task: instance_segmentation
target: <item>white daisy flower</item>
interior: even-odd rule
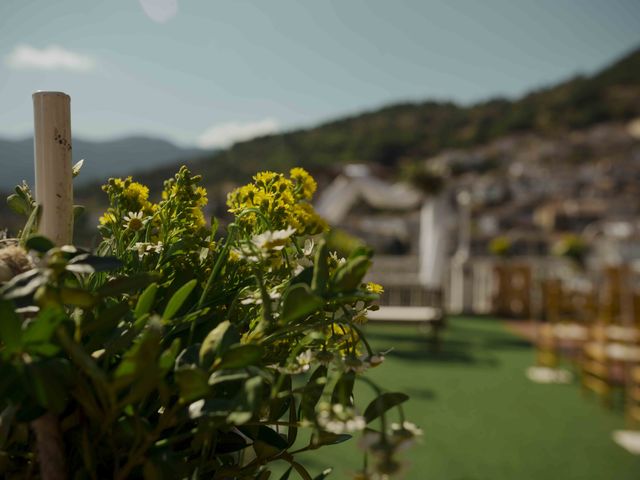
[[[139,212],[129,212],[124,218],[124,227],[130,230],[135,231],[139,231],[143,226],[143,214],[140,210]]]
[[[287,243],[289,239],[297,230],[289,226],[286,230],[267,231],[252,238],[252,242],[259,248],[262,250],[276,250],[274,251],[282,250]]]

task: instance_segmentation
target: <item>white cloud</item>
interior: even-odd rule
[[[145,14],[153,21],[159,23],[164,23],[168,21],[176,15],[178,10],[178,5],[177,0],[139,0]]]
[[[28,45],[18,45],[13,50],[6,58],[5,62],[8,67],[16,69],[39,69],[48,70],[63,69],[75,71],[87,71],[92,69],[95,65],[95,61],[90,57],[73,52],[56,45],[50,45],[42,49],[35,48]]]
[[[197,140],[198,145],[202,148],[225,148],[236,142],[247,140],[257,137],[275,133],[279,131],[279,124],[274,118],[267,118],[262,120],[250,122],[230,122],[213,125],[202,133]]]

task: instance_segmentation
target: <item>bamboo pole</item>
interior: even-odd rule
[[[36,203],[40,205],[41,211],[38,223],[38,231],[58,245],[72,244],[73,222],[73,203],[71,149],[70,97],[62,92],[51,92],[39,91],[33,94],[34,118],[35,193]],[[63,440],[59,419],[51,411],[30,422],[36,438],[41,478],[45,480],[64,480],[68,478]]]
[[[70,100],[69,96],[61,92],[39,91],[33,94],[34,116],[35,189],[36,202],[40,205],[41,215],[38,224],[38,232],[49,238],[58,246],[72,243],[73,215],[73,195],[72,186]]]

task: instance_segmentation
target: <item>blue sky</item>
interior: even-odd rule
[[[183,145],[221,146],[256,134],[313,125],[326,120],[404,100],[448,99],[468,103],[496,95],[517,96],[531,89],[558,81],[578,72],[591,73],[640,44],[640,1],[634,0],[523,0],[417,1],[385,0],[226,0],[28,0],[1,0],[0,5],[0,137],[22,137],[32,132],[31,93],[36,90],[62,90],[72,95],[73,135],[97,140],[138,133],[162,137]]]

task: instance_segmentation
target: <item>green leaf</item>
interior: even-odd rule
[[[287,431],[287,441],[289,447],[293,446],[297,438],[298,432],[298,413],[296,410],[296,404],[294,396],[290,397],[289,419],[289,425]]]
[[[115,257],[109,256],[98,256],[86,253],[84,254],[78,255],[71,259],[66,267],[66,270],[78,273],[89,273],[116,270],[122,266],[122,262]],[[124,277],[127,278],[135,278],[135,276],[130,277]],[[113,282],[116,282],[121,279],[117,279]],[[146,276],[150,274],[142,274]]]
[[[283,377],[282,385],[277,393],[273,395],[269,403],[269,419],[274,422],[278,421],[290,408],[292,401],[292,395],[291,393],[292,383],[290,374]]]
[[[337,269],[333,276],[333,280],[332,285],[334,290],[340,292],[351,292],[357,289],[362,282],[362,280],[367,271],[370,266],[371,262],[366,256],[360,256],[348,260]]]
[[[303,417],[309,420],[315,419],[315,408],[323,393],[327,380],[327,367],[321,365],[314,371],[304,389],[304,392],[301,401],[301,407],[300,407]]]
[[[7,203],[11,210],[18,214],[23,215],[28,217],[31,212],[31,205],[21,196],[16,193],[7,196]]]
[[[117,278],[108,282],[99,288],[97,292],[101,297],[114,296],[125,293],[133,293],[138,290],[147,286],[155,279],[155,275],[146,273],[139,274]],[[106,257],[97,257],[101,259]]]
[[[34,250],[43,253],[47,252],[56,246],[51,240],[44,236],[40,235],[32,235],[27,239],[25,243],[25,247],[30,250]]]
[[[263,382],[261,377],[257,376],[249,379],[244,383],[244,388],[236,395],[234,403],[236,405],[235,410],[228,415],[227,420],[236,425],[241,425],[249,421],[253,417],[254,412],[258,411],[261,405],[262,392]]]
[[[156,365],[156,360],[160,348],[162,329],[158,321],[154,320],[149,322],[148,326],[137,339],[129,350],[124,355],[120,363],[114,373],[114,379],[118,380],[118,387],[122,387],[129,384],[139,377],[148,374],[151,368]]]
[[[38,223],[41,210],[41,206],[37,204],[36,205],[31,212],[20,235],[19,241],[19,245],[24,246],[27,239],[35,229]]]
[[[69,395],[69,387],[72,377],[72,369],[68,359],[54,358],[31,363],[26,365],[26,372],[30,382],[30,387],[39,405],[48,409],[57,414],[61,413],[64,409],[68,401]]]
[[[181,401],[186,402],[191,402],[199,399],[205,396],[209,393],[208,376],[202,369],[196,368],[186,368],[177,370],[174,374],[176,382],[179,388]]]
[[[334,404],[339,403],[346,406],[350,406],[354,404],[352,398],[355,379],[355,373],[352,371],[343,373],[336,383],[332,395],[331,403]]]
[[[90,334],[94,332],[102,332],[114,329],[122,319],[124,319],[129,310],[129,305],[125,302],[117,303],[101,311],[97,317],[93,318],[86,316],[83,319],[82,328],[83,334]]]
[[[235,345],[233,346],[223,354],[221,361],[217,366],[218,368],[233,369],[242,368],[259,363],[262,357],[262,349],[259,345],[251,344],[244,345]]]
[[[258,457],[264,458],[276,455],[288,448],[288,444],[285,438],[271,428],[261,425],[259,428],[254,440],[253,447]]]
[[[240,338],[236,328],[229,321],[225,320],[215,327],[205,338],[200,348],[199,355],[201,365],[209,367],[214,361],[215,357],[219,356],[227,350],[233,344],[239,342]]]
[[[308,285],[300,283],[292,286],[285,292],[282,301],[282,311],[280,319],[280,323],[287,323],[296,321],[304,318],[313,313],[323,306],[323,299],[312,293]]]
[[[163,313],[162,317],[165,321],[171,319],[180,309],[185,301],[197,284],[197,280],[193,279],[185,284],[176,291],[171,298],[168,303]]]
[[[258,429],[256,440],[263,442],[275,448],[280,451],[288,448],[288,444],[284,437],[267,426],[261,425]]]
[[[48,356],[48,354],[55,354],[58,350],[57,345],[50,343],[56,329],[67,316],[59,309],[42,309],[35,318],[28,322],[22,334],[22,340],[26,351],[32,354],[36,354]]]
[[[373,252],[371,248],[367,246],[363,245],[361,245],[353,249],[349,255],[349,259],[354,259],[358,257],[365,256],[363,257],[371,258],[373,254]]]
[[[250,377],[250,373],[245,370],[237,371],[239,370],[232,370],[230,374],[228,370],[218,370],[212,374],[209,378],[208,382],[210,386],[212,386],[223,383],[228,382],[234,382],[246,380]]]
[[[327,287],[329,278],[328,255],[328,248],[326,240],[322,239],[318,244],[318,248],[316,252],[314,265],[313,278],[311,286],[313,292],[319,295],[323,295]]]
[[[221,454],[226,454],[236,452],[242,450],[248,446],[246,441],[244,437],[236,433],[232,432],[228,432],[218,431],[217,436],[216,453]]]
[[[0,300],[0,339],[4,345],[4,353],[11,354],[20,351],[22,344],[21,320],[14,310],[13,304],[11,302]]]
[[[158,366],[163,374],[163,375],[167,373],[174,367],[177,356],[180,350],[180,339],[174,339],[169,348],[164,351],[160,356],[158,362]]]
[[[367,407],[364,414],[364,417],[367,423],[368,423],[380,416],[390,409],[408,400],[409,398],[406,394],[397,392],[389,392],[382,394],[372,401]]]
[[[157,283],[152,283],[141,293],[139,297],[135,307],[134,314],[135,318],[140,318],[145,314],[149,313],[153,305],[156,295],[158,288]]]
[[[353,435],[345,434],[337,434],[329,432],[321,431],[317,433],[319,434],[313,436],[311,443],[317,448],[323,446],[334,445],[342,443],[351,439]]]
[[[78,306],[84,308],[90,308],[95,304],[96,298],[90,292],[77,288],[63,286],[60,289],[60,298],[63,304]]]

